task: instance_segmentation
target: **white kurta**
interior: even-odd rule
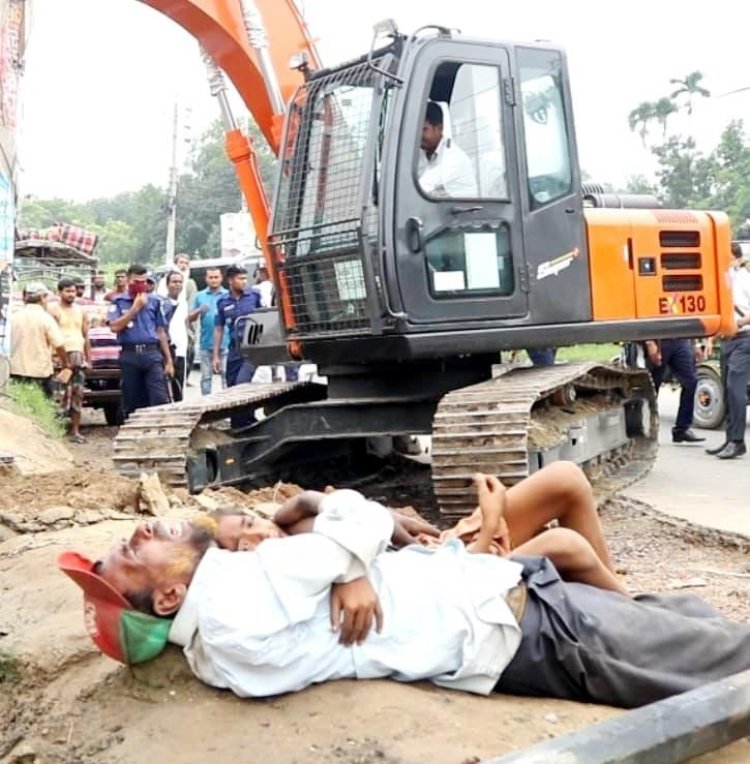
[[[744,316],[750,316],[750,271],[742,267],[735,269],[730,269],[728,274],[731,287],[734,306],[738,310],[737,317]],[[745,333],[750,332],[750,325],[742,327],[738,333]]]
[[[230,689],[240,696],[268,696],[302,689],[311,684],[338,678],[390,677],[402,681],[429,679],[441,685],[488,695],[520,644],[520,630],[503,597],[520,579],[520,564],[490,555],[471,555],[456,540],[437,550],[414,546],[398,552],[383,552],[393,531],[391,515],[379,505],[365,501],[355,492],[335,492],[316,520],[316,533],[265,541],[254,553],[209,549],[198,567],[184,603],[173,624],[169,639],[182,646],[193,672],[209,685]],[[330,624],[330,585],[357,576],[366,567],[385,614],[382,633],[372,632],[362,645],[342,646]],[[353,494],[357,500],[335,494]]]

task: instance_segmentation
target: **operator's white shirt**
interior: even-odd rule
[[[728,273],[732,291],[733,304],[739,311],[735,317],[740,319],[740,314],[743,316],[750,316],[750,271],[743,267],[735,269],[731,267]],[[746,333],[750,332],[750,324],[739,329],[739,333]]]
[[[450,139],[443,137],[435,150],[429,158],[424,150],[420,150],[418,169],[419,184],[424,192],[432,196],[465,197],[474,198],[478,196],[477,180],[474,167],[468,156]]]
[[[302,689],[311,684],[339,678],[391,678],[402,681],[430,679],[436,684],[483,694],[489,694],[520,644],[520,630],[503,596],[520,581],[521,565],[505,558],[467,553],[462,544],[455,540],[436,550],[413,546],[397,552],[385,552],[393,527],[391,516],[382,506],[365,500],[355,491],[337,491],[324,499],[313,533],[264,541],[254,553],[210,549],[200,563],[170,633],[170,640],[182,646],[192,671],[207,684],[233,690],[239,696],[268,696]],[[373,630],[362,645],[341,646],[329,623],[330,584],[358,577],[366,567],[385,614],[382,633]]]

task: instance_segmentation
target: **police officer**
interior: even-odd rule
[[[647,364],[657,395],[668,367],[681,386],[679,405],[675,423],[672,429],[672,443],[694,443],[703,442],[705,438],[697,436],[692,429],[695,401],[695,393],[698,381],[696,363],[696,352],[690,339],[665,339],[660,341],[649,340],[644,343]]]
[[[750,272],[743,267],[743,253],[739,243],[733,242],[731,246],[732,260],[729,275],[732,292],[737,330],[734,336],[721,340],[721,366],[722,378],[727,404],[727,422],[724,442],[717,448],[707,449],[707,453],[714,455],[721,459],[734,459],[746,454],[745,434],[746,420],[747,387],[750,380]]]
[[[226,276],[229,289],[229,293],[218,300],[214,332],[212,365],[214,373],[221,374],[221,351],[224,332],[228,332],[230,341],[226,365],[226,386],[229,387],[251,381],[255,372],[255,366],[241,356],[236,343],[236,323],[238,318],[254,312],[260,305],[260,298],[257,292],[248,287],[247,269],[239,265],[230,265],[226,270]]]
[[[141,264],[132,264],[128,270],[128,287],[126,293],[115,295],[108,313],[107,321],[113,331],[117,333],[121,346],[120,362],[122,378],[123,411],[126,417],[138,408],[158,405],[169,402],[169,398],[165,376],[173,376],[174,370],[170,354],[166,330],[166,324],[159,299],[147,291],[147,269]]]

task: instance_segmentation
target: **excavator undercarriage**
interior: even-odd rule
[[[305,459],[334,457],[336,448],[348,449],[353,440],[408,434],[431,434],[434,492],[442,514],[458,517],[474,510],[470,476],[479,470],[497,475],[509,486],[553,460],[570,459],[584,467],[600,500],[606,498],[646,473],[655,459],[658,424],[654,391],[648,373],[585,363],[569,363],[543,369],[496,365],[490,378],[446,392],[420,386],[417,375],[407,375],[396,390],[397,380],[380,380],[389,387],[387,396],[370,375],[360,379],[360,385],[333,383],[328,386],[311,382],[239,385],[192,402],[182,402],[136,411],[120,430],[115,442],[114,460],[120,473],[136,475],[143,471],[157,471],[165,482],[198,491],[209,485],[225,485],[272,477],[293,465],[304,447]],[[472,369],[445,370],[445,377],[473,376]],[[231,427],[244,417],[257,419],[252,423]]]

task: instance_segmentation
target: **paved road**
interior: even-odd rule
[[[705,453],[703,448],[718,445],[723,441],[723,430],[708,431],[696,430],[697,434],[706,436],[706,443],[697,445],[673,444],[671,440],[671,428],[674,422],[678,403],[678,392],[666,388],[661,391],[659,400],[661,423],[659,456],[651,473],[638,483],[628,489],[627,494],[650,504],[660,511],[706,526],[750,536],[750,454],[734,460],[722,461]]]

